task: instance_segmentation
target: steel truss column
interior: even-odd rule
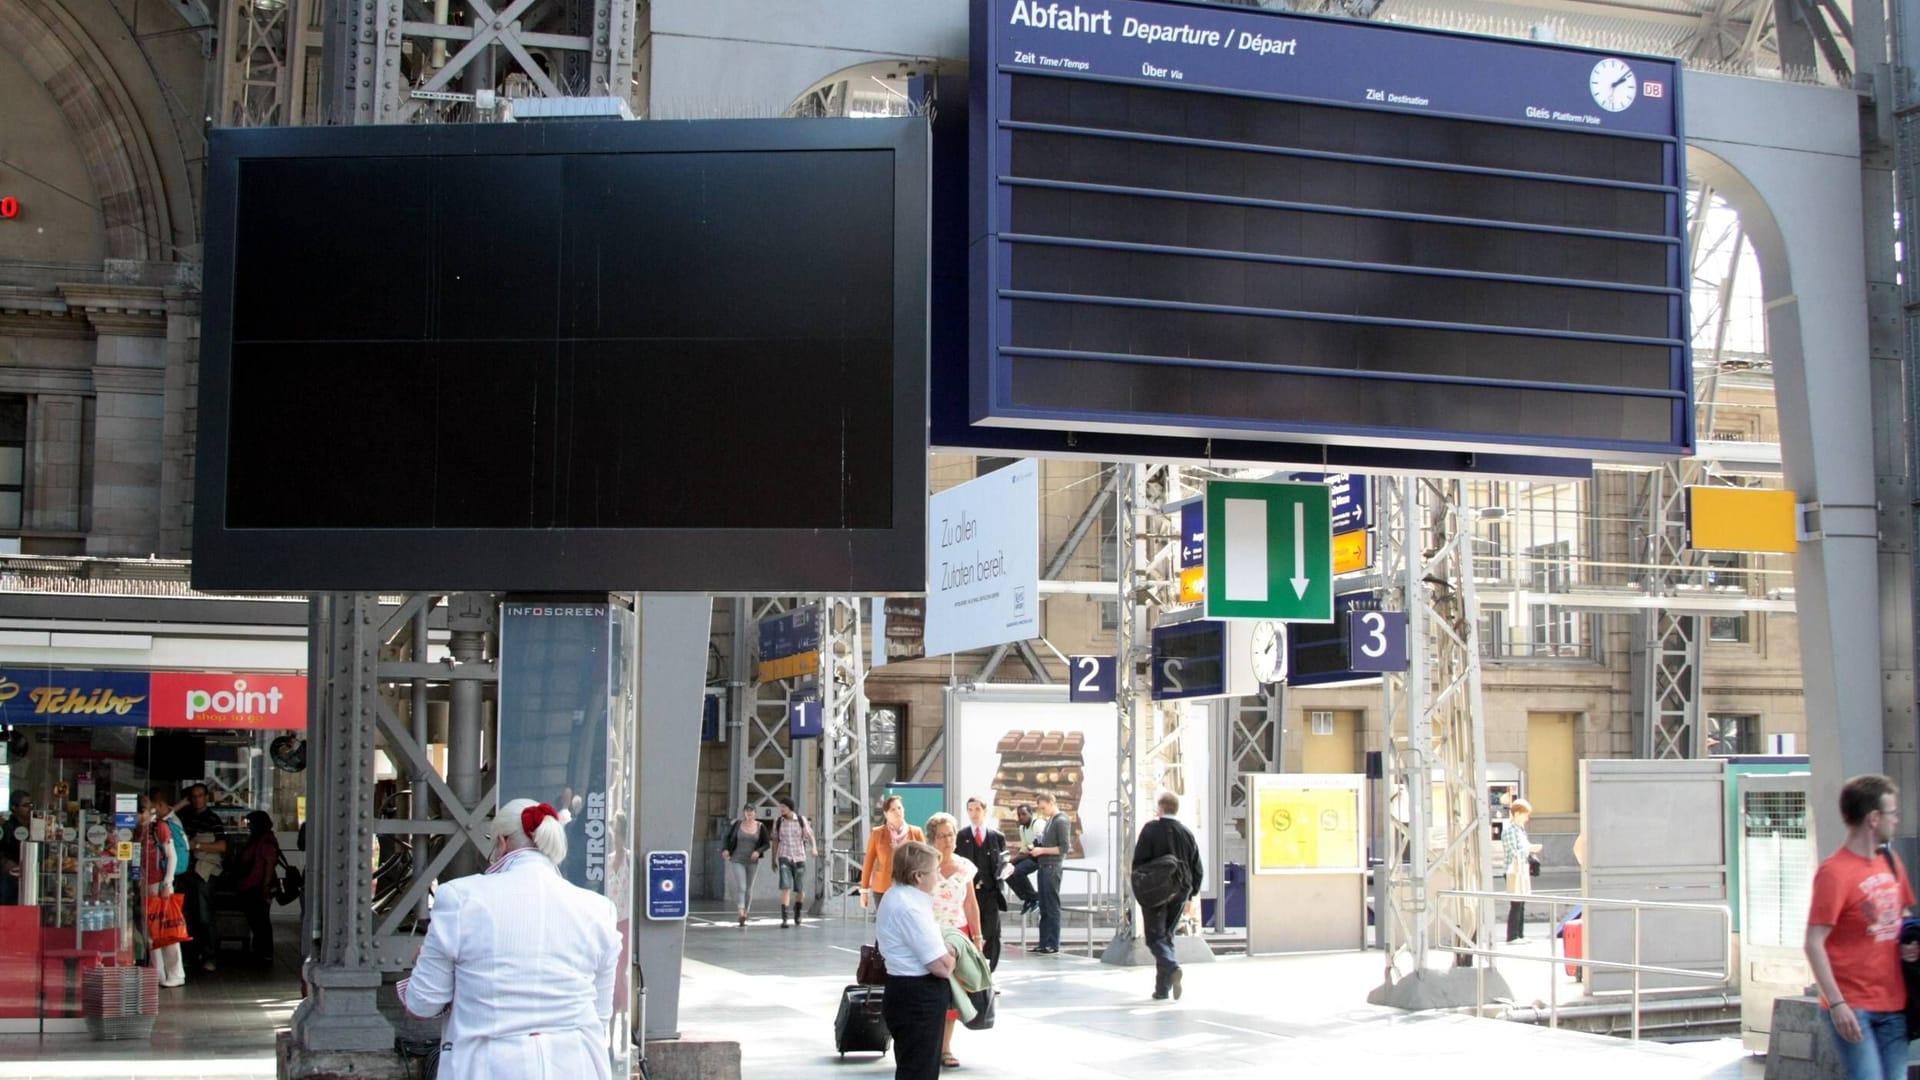
[[[303,121],[301,97],[308,54],[306,26],[319,0],[225,0],[218,37],[221,106],[216,121],[222,126],[252,127],[294,124]]]
[[[1664,607],[1648,610],[1641,620],[1639,677],[1633,691],[1636,699],[1636,756],[1660,759],[1698,758],[1704,749],[1699,710],[1701,694],[1702,620],[1698,615],[1680,613]],[[1645,583],[1649,596],[1670,597],[1677,577],[1692,559],[1685,545],[1684,499],[1689,475],[1700,475],[1692,465],[1671,464],[1649,474],[1646,507],[1648,575]]]
[[[1113,538],[1117,546],[1116,693],[1117,734],[1116,749],[1116,799],[1109,812],[1114,824],[1113,840],[1118,868],[1114,889],[1120,909],[1120,924],[1102,955],[1103,962],[1133,965],[1142,949],[1131,898],[1129,864],[1137,814],[1137,785],[1140,751],[1139,736],[1143,720],[1141,667],[1151,661],[1146,608],[1150,598],[1145,587],[1148,519],[1152,504],[1147,494],[1148,468],[1125,462],[1117,466],[1117,500]]]
[[[742,717],[743,721],[739,804],[728,808],[728,817],[736,817],[742,804],[769,805],[783,795],[791,795],[800,774],[793,757],[788,725],[788,706],[792,691],[792,680],[776,680],[752,685],[750,699]],[[797,598],[757,598],[750,606],[753,615],[748,625],[749,642],[754,640],[754,630],[762,620],[788,612],[799,605]]]
[[[823,736],[819,739],[821,790],[816,835],[825,854],[814,880],[810,912],[821,915],[828,896],[839,896],[844,901],[856,889],[864,855],[871,774],[868,759],[868,704],[865,692],[866,665],[862,639],[862,610],[859,598],[837,597],[823,601],[820,686]]]
[[[1380,485],[1381,537],[1387,608],[1404,610],[1408,617],[1409,670],[1384,678],[1383,699],[1393,784],[1387,861],[1391,902],[1386,913],[1375,913],[1389,949],[1385,983],[1372,1000],[1399,1003],[1422,977],[1433,948],[1481,948],[1488,942],[1486,908],[1479,902],[1437,901],[1433,894],[1449,889],[1484,890],[1491,884],[1485,790],[1484,740],[1476,600],[1471,565],[1471,534],[1460,481],[1404,478]]]

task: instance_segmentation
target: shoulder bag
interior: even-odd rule
[[[888,976],[886,965],[877,943],[861,945],[856,976],[856,982],[861,985],[872,986],[885,986]]]

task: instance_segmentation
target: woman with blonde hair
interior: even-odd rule
[[[876,923],[877,941],[888,972],[882,1012],[893,1041],[897,1080],[934,1080],[939,1076],[942,1021],[953,998],[950,983],[957,954],[943,940],[933,912],[932,895],[937,879],[940,856],[923,842],[904,841],[889,851],[890,882],[904,887],[883,891]]]
[[[972,861],[958,858],[955,852],[958,834],[958,823],[956,817],[943,812],[930,817],[924,827],[928,842],[940,857],[932,894],[932,903],[935,920],[941,930],[958,929],[969,937],[976,948],[984,948],[979,908],[972,882],[978,870]],[[960,1064],[950,1051],[957,1011],[949,1010],[946,1015],[941,1047],[941,1064],[952,1069]]]
[[[400,1001],[410,1014],[425,1019],[448,1013],[441,1075],[452,1077],[562,1077],[610,1080],[609,1031],[615,983],[627,953],[611,899],[568,882],[558,870],[567,855],[567,835],[554,807],[522,798],[502,805],[492,824],[493,860],[484,873],[443,882],[436,892],[429,930],[411,975],[397,986]]]
[[[1510,819],[1503,827],[1502,838],[1506,876],[1506,892],[1515,898],[1509,905],[1506,942],[1511,943],[1524,943],[1525,897],[1531,895],[1531,859],[1542,850],[1542,845],[1530,843],[1526,828],[1531,812],[1531,804],[1523,797],[1512,801]]]
[[[874,828],[870,833],[865,855],[861,880],[861,904],[864,909],[876,904],[894,882],[891,870],[894,854],[906,842],[924,842],[925,837],[920,828],[905,823],[903,801],[898,794],[887,795],[882,804],[883,824]]]

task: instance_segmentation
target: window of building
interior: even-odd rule
[[[1748,643],[1750,639],[1750,619],[1747,613],[1716,615],[1708,617],[1709,641],[1716,643]]]
[[[868,712],[868,765],[870,802],[876,805],[886,786],[900,779],[907,727],[905,706],[897,704],[871,705]]]
[[[1504,658],[1510,654],[1507,626],[1507,612],[1503,610],[1482,608],[1478,628],[1480,653],[1483,657],[1496,658]]]
[[[1701,553],[1701,579],[1704,584],[1712,588],[1746,591],[1749,574],[1744,572],[1748,565],[1748,555],[1737,552],[1710,551]]]
[[[1708,713],[1704,732],[1706,751],[1710,756],[1726,756],[1764,753],[1759,715],[1746,713]]]
[[[0,529],[21,529],[24,519],[24,489],[27,428],[27,398],[17,395],[0,395]]]

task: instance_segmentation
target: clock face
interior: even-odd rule
[[[1253,627],[1250,642],[1251,664],[1256,679],[1262,683],[1272,683],[1282,681],[1286,674],[1286,645],[1284,633],[1280,624],[1264,620]]]
[[[1615,58],[1605,58],[1595,64],[1590,79],[1590,90],[1593,98],[1600,107],[1611,112],[1619,112],[1630,106],[1637,96],[1638,84],[1636,76],[1625,61]]]

